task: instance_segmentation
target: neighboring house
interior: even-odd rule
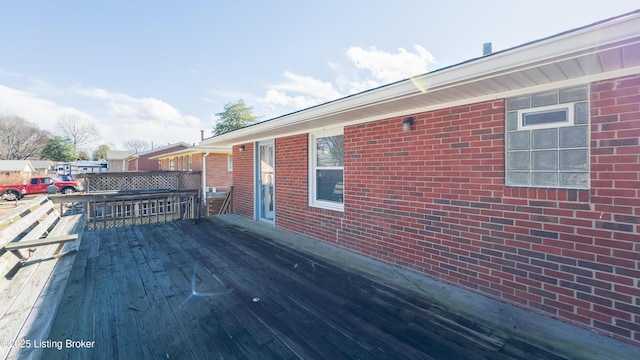
[[[0,182],[7,185],[16,184],[22,184],[27,182],[34,175],[36,171],[30,160],[0,160]]]
[[[180,150],[151,157],[150,159],[159,161],[160,170],[181,171],[202,171],[203,175],[203,187],[206,192],[227,191],[232,184],[232,161],[231,148],[215,148],[192,147]]]
[[[204,140],[199,146],[233,146],[233,212],[424,274],[491,297],[521,306],[640,346],[640,36],[640,11],[621,16],[330,102]]]
[[[162,147],[154,148],[154,149],[139,153],[130,155],[125,159],[126,163],[125,171],[153,171],[160,170],[160,165],[158,160],[152,157],[168,153],[185,149],[191,147],[182,141],[181,143],[170,144]]]
[[[44,176],[49,175],[53,173],[53,167],[54,163],[52,161],[46,160],[30,160],[30,161],[33,166],[35,170],[35,172],[34,176]]]
[[[109,172],[121,172],[126,171],[127,167],[127,159],[134,154],[130,151],[107,150],[106,159],[108,166]]]

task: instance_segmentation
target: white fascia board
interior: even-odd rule
[[[620,43],[640,36],[640,13],[634,13],[629,15],[537,41],[439,70],[349,96],[260,123],[225,134],[203,140],[200,145],[230,146],[263,138],[259,133],[266,132],[272,133],[281,128],[283,133],[288,133],[286,129],[292,125],[307,123],[326,117],[369,106],[461,85],[532,68],[591,53],[595,53],[621,46]],[[310,125],[309,128],[318,128],[320,125]],[[512,89],[516,91],[523,89]]]
[[[640,66],[627,68],[580,78],[545,84],[531,87],[516,89],[498,93],[476,97],[472,99],[462,99],[457,101],[442,103],[434,105],[416,108],[412,108],[409,113],[406,111],[389,113],[379,116],[375,116],[367,118],[357,119],[343,123],[342,126],[348,126],[396,117],[405,116],[409,116],[413,114],[460,106],[478,102],[483,102],[513,97],[528,94],[570,87],[614,78],[627,76],[636,74],[640,74]],[[288,135],[294,135],[297,133],[285,134]]]
[[[206,147],[202,146],[193,147],[189,148],[153,156],[149,159],[159,159],[172,157],[177,156],[181,156],[200,153],[222,153],[231,154],[233,150],[229,147],[218,147],[210,146]]]
[[[427,91],[461,84],[532,68],[591,53],[595,53],[621,46],[621,42],[640,37],[640,14],[634,14],[611,21],[565,33],[499,52],[456,66],[412,79],[416,86]]]

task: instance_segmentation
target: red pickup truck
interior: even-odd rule
[[[12,201],[17,200],[28,194],[47,193],[49,186],[53,185],[57,188],[57,192],[68,194],[83,190],[83,184],[77,181],[64,181],[58,178],[52,177],[33,177],[27,184],[17,185],[6,185],[0,186],[0,193],[3,199]]]

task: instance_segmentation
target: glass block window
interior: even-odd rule
[[[506,102],[506,186],[585,189],[589,187],[589,102],[589,87],[584,85],[569,88],[509,98]]]

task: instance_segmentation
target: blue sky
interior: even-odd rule
[[[522,1],[405,0],[243,1],[201,0],[167,1],[128,0],[94,1],[0,0],[0,114],[18,115],[56,134],[55,122],[62,115],[75,114],[95,123],[102,137],[99,142],[121,150],[125,140],[140,139],[160,145],[182,141],[192,143],[199,141],[201,128],[210,136],[218,114],[228,103],[242,99],[253,108],[254,114],[264,120],[381,85],[481,56],[483,43],[491,41],[495,52],[638,9],[638,0]]]

